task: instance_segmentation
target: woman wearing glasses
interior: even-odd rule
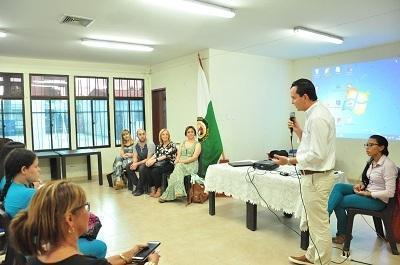
[[[384,209],[390,198],[394,196],[396,180],[398,174],[396,165],[388,158],[389,153],[388,148],[388,143],[387,139],[379,135],[371,135],[365,146],[367,155],[370,157],[362,173],[362,181],[355,185],[339,183],[335,185],[330,195],[328,205],[329,216],[334,210],[337,220],[337,232],[336,237],[332,238],[332,242],[338,244],[343,244],[345,240],[347,218],[346,209],[351,207],[363,209],[379,211]]]
[[[5,177],[3,177],[0,183],[0,200],[3,204],[6,212],[11,218],[14,218],[18,212],[27,208],[32,198],[38,189],[29,187],[33,183],[38,183],[38,181],[40,170],[38,159],[33,152],[24,148],[16,148],[7,155],[5,160],[4,167]],[[102,241],[98,240],[93,240],[91,241],[85,238],[79,238],[79,249],[85,254],[104,258],[106,254],[107,248],[106,244]]]
[[[67,181],[66,180],[47,182],[42,188],[38,190],[33,198],[28,210],[24,210],[17,214],[10,224],[11,237],[11,241],[15,248],[24,255],[31,257],[28,262],[29,265],[43,265],[47,264],[62,265],[79,265],[83,264],[92,265],[120,265],[127,264],[132,262],[132,258],[147,245],[135,245],[133,248],[118,255],[100,259],[90,256],[81,255],[78,246],[78,239],[81,234],[85,233],[88,227],[89,209],[89,204],[86,200],[85,194],[82,188],[76,184]],[[149,256],[147,265],[158,265],[159,255],[154,253]]]

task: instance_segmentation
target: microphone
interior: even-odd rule
[[[290,112],[290,119],[289,117],[290,121],[294,122],[295,120],[295,112]],[[290,131],[292,137],[293,135],[293,128],[290,128]]]

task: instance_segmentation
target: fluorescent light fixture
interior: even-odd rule
[[[108,48],[115,49],[129,50],[133,51],[150,52],[154,50],[154,48],[153,47],[144,45],[131,43],[103,40],[85,38],[81,40],[83,45],[94,47]]]
[[[6,37],[7,35],[8,34],[4,31],[0,30],[0,37]]]
[[[181,11],[205,15],[221,17],[226,18],[232,18],[235,16],[235,12],[232,9],[222,6],[201,1],[193,0],[147,0],[149,3],[161,5],[179,10]]]
[[[295,33],[300,35],[311,39],[316,40],[334,43],[337,44],[342,44],[343,42],[343,38],[338,36],[337,36],[327,33],[303,27],[295,27],[294,30]]]

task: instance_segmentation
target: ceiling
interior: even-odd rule
[[[236,9],[236,16],[232,19],[228,19],[183,13],[167,8],[161,8],[150,4],[145,0],[0,0],[0,28],[10,33],[6,38],[0,38],[0,55],[7,56],[72,60],[140,65],[152,65],[208,48],[288,59],[296,59],[340,52],[400,41],[400,0],[338,0],[334,1],[320,0],[211,0],[207,1]],[[99,38],[120,41],[151,44],[155,48],[153,52],[148,53],[85,47],[79,42],[83,38]],[[345,39],[342,45],[318,42],[302,39],[294,35],[292,28],[296,26],[303,26],[341,36]],[[94,22],[88,27],[60,24],[61,17],[65,14],[93,18]]]

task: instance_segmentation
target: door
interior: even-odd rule
[[[160,130],[167,127],[166,114],[166,89],[164,88],[160,88],[162,89],[158,89],[152,90],[152,125],[153,137],[153,141],[156,145],[160,143],[159,142],[158,135]]]

